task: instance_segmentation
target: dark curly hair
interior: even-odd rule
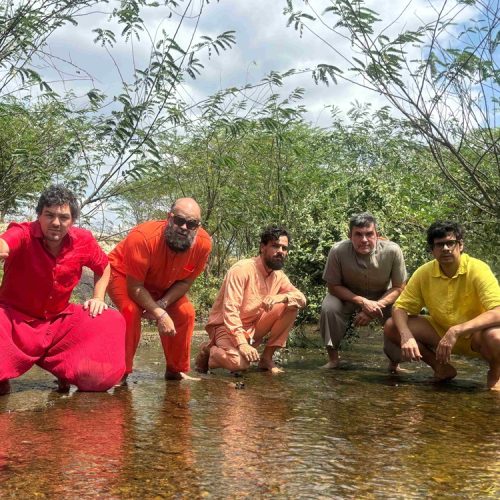
[[[442,238],[447,236],[448,234],[453,233],[455,237],[458,241],[463,241],[464,237],[464,230],[462,226],[456,222],[452,221],[436,221],[431,224],[427,230],[427,241],[428,249],[432,250],[435,238]]]
[[[43,191],[38,201],[36,209],[37,215],[41,215],[43,210],[45,207],[56,206],[69,205],[72,218],[76,220],[79,216],[80,210],[77,199],[73,192],[67,188],[61,185],[52,185]]]
[[[260,236],[260,243],[264,245],[272,241],[277,241],[282,236],[286,236],[290,244],[291,239],[289,234],[287,230],[283,227],[277,226],[272,225],[265,228],[262,232]]]

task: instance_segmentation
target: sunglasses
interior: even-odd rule
[[[453,250],[459,242],[458,240],[446,240],[448,241],[437,242],[433,243],[433,248],[436,249],[442,250],[446,246],[448,249]]]
[[[193,219],[187,219],[181,216],[171,214],[172,218],[175,225],[181,227],[185,225],[188,230],[193,230],[199,227],[201,223],[200,221]]]

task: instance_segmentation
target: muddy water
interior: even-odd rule
[[[316,368],[325,361],[321,350],[293,350],[284,357],[286,374],[274,377],[253,371],[238,380],[219,372],[200,382],[166,383],[162,378],[164,367],[159,348],[154,342],[140,347],[137,368],[127,388],[115,389],[114,394],[54,393],[51,377],[37,369],[13,383],[14,394],[0,398],[0,498],[270,498],[499,498],[500,492],[500,396],[484,389],[486,368],[480,361],[458,359],[459,378],[444,387],[428,383],[429,369],[414,364],[410,373],[398,378],[386,375],[377,337],[362,338],[345,356],[342,369],[326,373]]]

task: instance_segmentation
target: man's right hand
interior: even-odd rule
[[[373,318],[378,317],[382,318],[383,317],[383,313],[382,308],[378,302],[364,298],[362,304],[362,311],[369,316]]]
[[[413,337],[401,343],[402,360],[406,361],[419,361],[422,357],[420,352],[416,341]]]
[[[247,343],[248,344],[242,344],[238,346],[238,348],[241,353],[248,362],[252,362],[259,361],[260,357],[258,351],[253,347]]]
[[[171,318],[165,310],[157,320],[157,325],[158,331],[160,335],[171,336],[177,335],[176,334],[175,326]]]

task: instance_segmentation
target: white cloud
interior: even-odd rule
[[[285,0],[213,0],[208,4],[204,4],[195,39],[202,35],[214,37],[223,31],[236,30],[237,46],[208,60],[207,53],[200,56],[205,68],[195,81],[186,81],[179,93],[184,99],[196,101],[226,87],[256,83],[272,70],[283,72],[292,68],[301,69],[327,62],[347,70],[348,65],[342,56],[351,53],[350,40],[340,37],[318,22],[313,27],[318,30],[318,37],[305,30],[302,37],[291,27],[286,28],[287,18],[283,14]],[[107,25],[108,12],[101,12],[80,18],[78,27],[68,26],[58,31],[50,41],[50,48],[53,53],[70,60],[90,73],[99,87],[106,92],[114,94],[120,92],[120,76],[130,80],[134,66],[144,67],[150,48],[150,42],[145,35],[142,43],[134,42],[133,53],[130,45],[119,44],[113,52],[117,66],[100,46],[93,44],[92,28]],[[283,90],[284,94],[299,85],[307,89],[303,102],[308,111],[307,119],[313,123],[327,124],[324,107],[333,104],[346,110],[352,101],[371,102],[375,108],[387,103],[381,97],[349,82],[339,80],[338,85],[315,85],[309,74],[290,77]],[[443,1],[413,0],[394,0],[387,2],[369,0],[366,5],[379,13],[381,18],[380,29],[388,25],[386,32],[389,36],[403,29],[410,29],[434,18]],[[148,8],[142,17],[147,20],[151,38],[158,40],[162,28],[172,35],[186,3],[181,3],[175,16],[169,19],[167,8]],[[186,22],[178,38],[181,45],[187,43],[191,37],[202,0],[194,1]],[[67,72],[76,78],[66,80],[65,87],[82,94],[92,86],[92,81],[79,80],[83,75],[66,66]],[[312,6],[319,14],[331,3],[325,0],[313,0],[302,2],[295,0],[293,4],[307,13]],[[465,6],[457,22],[469,18]],[[333,23],[331,16],[325,16],[325,22]],[[416,48],[408,57],[418,56]],[[111,9],[116,5],[112,1],[107,8]],[[335,49],[329,48],[325,40]]]

